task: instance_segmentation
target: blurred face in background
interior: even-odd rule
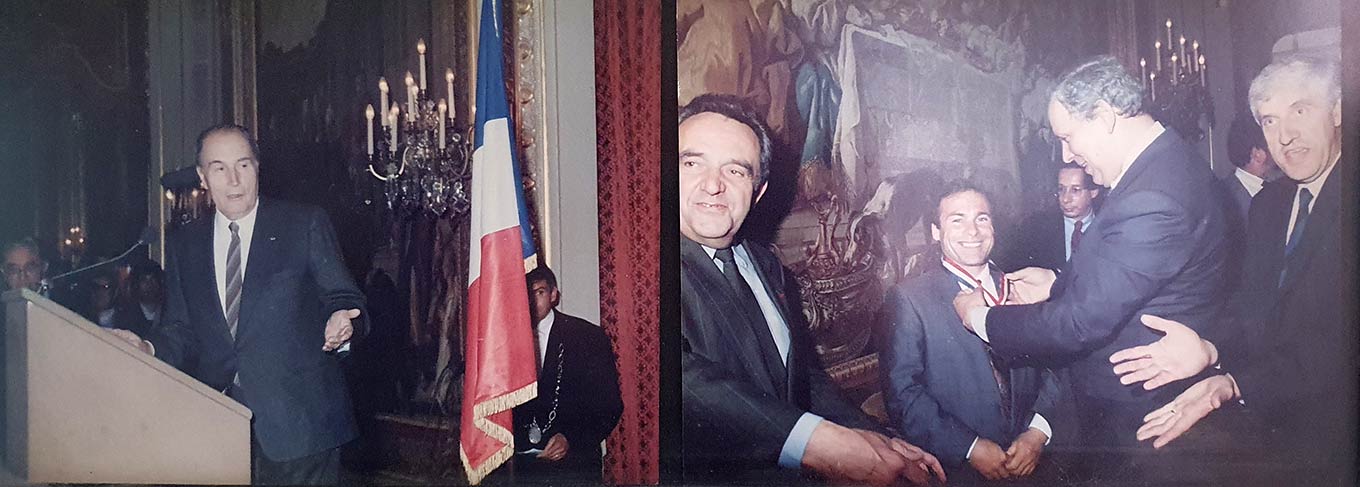
[[[1066,167],[1060,170],[1058,176],[1058,187],[1056,195],[1062,213],[1065,217],[1079,220],[1084,218],[1091,213],[1093,201],[1098,193],[1098,188],[1086,186],[1086,174],[1079,168]]]
[[[33,291],[37,291],[48,265],[43,261],[37,253],[26,247],[21,246],[13,249],[5,255],[5,262],[3,270],[8,290],[27,288]]]

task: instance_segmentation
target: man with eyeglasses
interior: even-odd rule
[[[36,243],[30,239],[25,239],[6,245],[4,253],[5,263],[3,269],[7,290],[26,288],[37,291],[47,269],[48,265],[41,256]]]
[[[1010,239],[1013,243],[997,261],[1008,272],[1027,267],[1040,267],[1050,269],[1060,269],[1069,260],[1079,245],[1085,229],[1089,228],[1094,219],[1095,201],[1100,193],[1100,189],[1082,167],[1073,163],[1065,163],[1058,171],[1056,191],[1054,195],[1059,211],[1044,211],[1027,218]]]

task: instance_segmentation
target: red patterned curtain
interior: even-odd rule
[[[606,480],[615,484],[654,484],[658,482],[659,307],[660,164],[661,24],[660,2],[628,0],[595,0],[594,10],[598,164],[601,324],[612,337],[618,360],[624,410],[618,427],[608,439],[604,467]]]

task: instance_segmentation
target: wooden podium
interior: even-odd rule
[[[27,482],[78,483],[231,484],[250,483],[250,411],[242,405],[121,340],[64,307],[27,290],[5,292],[6,326],[4,341],[5,457],[9,471]]]

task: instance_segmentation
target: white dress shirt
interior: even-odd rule
[[[1089,229],[1094,215],[1093,211],[1088,211],[1087,215],[1079,220],[1070,218],[1063,215],[1065,255],[1067,260],[1070,260],[1073,252],[1071,245],[1072,240],[1072,236],[1075,230],[1075,222],[1081,221],[1083,236],[1085,231]]]
[[[219,301],[225,317],[227,307],[226,296],[227,277],[226,272],[227,255],[232,237],[229,224],[233,221],[217,210],[214,215],[213,228],[213,247],[215,282],[217,286]],[[259,204],[258,199],[253,209],[244,216],[234,222],[238,224],[241,257],[240,272],[244,281]]]
[[[546,353],[552,327],[555,321],[555,310],[550,309],[548,314],[535,325],[537,347],[539,358],[539,367],[541,368],[546,361]]]
[[[1308,183],[1299,184],[1295,192],[1291,205],[1290,218],[1285,235],[1286,243],[1293,230],[1299,210],[1299,200],[1298,196],[1303,188],[1307,188],[1310,192],[1312,196],[1308,209],[1311,216],[1312,208],[1315,205],[1322,188],[1330,174],[1336,166],[1335,161],[1322,175],[1313,181]]]
[[[1248,192],[1250,196],[1254,197],[1263,187],[1264,179],[1253,174],[1237,166],[1234,172],[1236,178]]]

